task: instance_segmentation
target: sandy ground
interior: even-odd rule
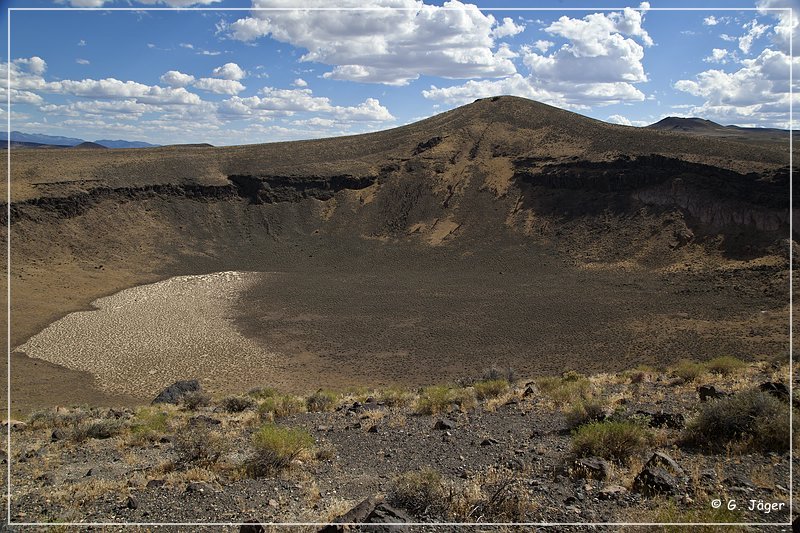
[[[275,354],[266,351],[240,334],[232,327],[230,318],[238,295],[254,281],[255,274],[243,272],[221,272],[216,274],[175,277],[161,282],[131,288],[93,302],[98,310],[72,313],[55,322],[17,348],[29,356],[65,366],[74,370],[91,372],[102,390],[115,394],[154,395],[163,387],[179,379],[201,377],[204,387],[216,391],[234,387],[241,390],[242,376],[252,375],[255,369],[262,373],[274,364]]]

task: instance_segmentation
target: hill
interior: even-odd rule
[[[12,346],[18,347],[50,323],[126,288],[179,276],[234,271],[266,273],[233,298],[231,309],[211,305],[254,352],[278,354],[278,362],[254,356],[241,365],[230,350],[198,368],[203,345],[166,355],[145,349],[148,365],[105,347],[78,355],[66,337],[57,352],[13,352],[15,399],[20,410],[56,401],[67,403],[134,403],[181,372],[196,368],[222,392],[261,380],[264,374],[288,389],[314,387],[322,380],[343,387],[369,383],[419,385],[482,369],[492,359],[531,375],[560,372],[567,360],[593,371],[611,371],[646,363],[734,353],[745,359],[785,349],[788,232],[788,153],[783,145],[616,126],[519,97],[487,98],[413,124],[376,133],[328,139],[228,147],[173,146],[132,150],[20,150],[12,152],[13,303]],[[162,316],[136,315],[201,340],[208,326],[188,330],[188,308],[174,308]]]
[[[100,144],[86,141],[69,148],[78,149],[106,149],[106,147]]]
[[[789,131],[772,128],[751,128],[735,126],[724,126],[709,120],[696,118],[667,117],[659,121],[646,127],[646,128],[664,131],[679,132],[721,138],[727,138],[747,142],[774,142],[788,144]]]

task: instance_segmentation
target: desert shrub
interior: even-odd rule
[[[181,402],[184,407],[192,412],[200,407],[208,406],[211,401],[211,396],[205,392],[197,390],[199,391],[191,391],[184,394],[181,398]]]
[[[530,494],[526,488],[524,480],[518,478],[514,473],[508,473],[493,481],[485,481],[481,485],[478,499],[470,502],[470,508],[464,518],[478,522],[488,521],[495,522],[522,522],[526,520],[528,512],[535,508]]]
[[[387,407],[405,407],[411,405],[415,399],[415,395],[409,391],[398,387],[391,387],[381,390],[378,396],[379,401],[384,402]]]
[[[705,365],[708,371],[725,376],[729,375],[738,370],[746,366],[745,362],[737,358],[730,356],[721,356],[706,362]]]
[[[426,468],[419,471],[406,472],[397,477],[393,482],[387,496],[390,503],[405,509],[415,516],[445,516],[449,507],[447,488],[440,473],[430,468]]]
[[[330,411],[335,408],[337,400],[337,396],[332,392],[320,389],[316,392],[307,398],[306,403],[307,410],[310,412],[321,412]]]
[[[462,411],[468,411],[476,407],[476,398],[473,389],[463,388],[456,388],[451,391],[452,404],[458,407]]]
[[[476,396],[479,400],[483,400],[496,397],[506,392],[509,388],[509,382],[505,379],[495,379],[476,382],[473,386]]]
[[[228,396],[222,399],[220,403],[221,407],[227,412],[232,413],[238,413],[255,407],[256,403],[253,399],[247,396],[235,396]]]
[[[565,416],[568,428],[573,429],[589,423],[602,420],[605,418],[607,407],[606,403],[597,399],[589,399],[587,400],[579,401],[572,404],[565,412]]]
[[[276,389],[269,387],[257,387],[259,388],[254,388],[248,391],[247,395],[257,400],[261,400],[279,395],[279,393]]]
[[[568,372],[560,377],[547,377],[536,379],[536,384],[540,391],[547,396],[558,406],[571,404],[573,402],[585,401],[591,398],[592,394],[592,383],[584,376],[575,372]]]
[[[755,389],[701,404],[697,416],[691,420],[687,426],[685,437],[687,441],[697,445],[720,449],[730,442],[741,442],[747,444],[754,449],[766,451],[788,451],[790,435],[788,405],[768,394]]]
[[[430,415],[448,411],[452,404],[453,395],[449,387],[441,385],[427,386],[421,391],[417,402],[415,411],[419,414]]]
[[[286,428],[267,423],[254,433],[252,437],[253,454],[247,465],[247,472],[254,477],[258,477],[287,468],[291,465],[292,461],[304,454],[312,452],[314,445],[314,439],[308,432],[299,428]]]
[[[500,369],[494,366],[493,366],[484,372],[481,381],[490,381],[503,380],[510,384],[515,383],[517,378],[515,370],[511,367],[508,367],[504,369]]]
[[[177,455],[180,462],[185,463],[193,463],[207,466],[215,463],[224,452],[224,441],[220,435],[204,427],[186,427],[181,431],[177,431],[173,439],[173,449]]]
[[[626,463],[632,455],[642,450],[650,438],[650,432],[641,424],[623,420],[593,422],[579,427],[572,433],[572,450],[578,456],[596,456],[622,463]]]
[[[81,408],[73,408],[68,410],[48,409],[36,411],[27,418],[30,429],[51,428],[58,428],[67,430],[73,429],[89,420],[93,415],[92,410]]]
[[[258,406],[258,413],[263,420],[269,420],[286,417],[298,413],[302,412],[306,409],[305,401],[301,398],[288,395],[279,395],[265,398]]]
[[[706,368],[703,364],[686,360],[681,361],[672,369],[672,373],[686,382],[692,382],[705,373]]]
[[[85,435],[87,438],[102,439],[110,438],[119,434],[122,429],[122,424],[116,420],[96,420],[85,425]]]

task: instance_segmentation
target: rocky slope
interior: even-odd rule
[[[12,425],[12,521],[157,522],[311,522],[303,530],[316,531],[329,522],[451,522],[608,523],[631,522],[788,523],[788,366],[768,363],[748,365],[726,357],[703,366],[684,363],[668,369],[643,368],[615,375],[585,376],[576,372],[527,382],[493,369],[479,379],[415,390],[397,389],[326,391],[299,397],[260,387],[245,395],[211,399],[198,390],[196,381],[165,389],[152,406],[133,409],[46,409]],[[758,530],[789,531],[789,525]],[[404,530],[425,531],[432,529],[414,525]],[[583,530],[562,525],[559,530]]]

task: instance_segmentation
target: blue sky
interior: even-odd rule
[[[769,8],[800,7],[797,0],[778,0],[686,2],[606,3],[614,11],[598,11],[603,2],[504,1],[502,7],[557,7],[550,11],[494,11],[465,2],[420,0],[340,0],[336,6],[384,8],[372,10],[298,11],[296,7],[332,7],[326,0],[9,0],[3,7],[68,8],[56,11],[3,11],[3,27],[11,16],[11,62],[2,61],[0,95],[5,102],[10,89],[12,105],[11,126],[13,130],[85,138],[142,140],[160,144],[202,142],[220,145],[278,141],[366,132],[403,125],[487,96],[512,93],[607,121],[633,125],[649,124],[667,116],[701,116],[724,124],[789,128],[789,92],[790,36],[798,37],[797,18]],[[167,7],[246,8],[240,11],[155,11]],[[702,7],[736,10],[662,11],[653,8]],[[135,9],[84,11],[78,7]],[[565,11],[564,7],[593,7],[582,11]],[[252,8],[288,8],[267,12]]]

